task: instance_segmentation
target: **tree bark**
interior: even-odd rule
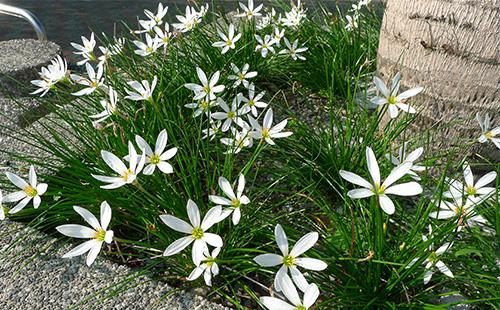
[[[463,140],[477,139],[481,133],[479,125],[474,118],[477,111],[483,116],[487,111],[493,119],[492,125],[500,126],[500,0],[388,0],[382,25],[378,55],[378,70],[382,78],[387,80],[398,71],[402,74],[402,87],[405,89],[417,86],[424,86],[424,91],[413,103],[420,113],[417,119],[415,129],[437,128],[433,143],[435,147],[449,146],[459,139]],[[491,142],[487,145],[471,149],[485,155],[496,161],[500,161],[500,152]]]

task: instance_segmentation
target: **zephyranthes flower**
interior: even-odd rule
[[[88,95],[92,93],[97,89],[104,86],[103,70],[103,66],[97,66],[97,73],[94,69],[88,62],[86,65],[87,77],[83,77],[75,74],[70,75],[71,79],[77,83],[86,87],[72,94],[72,95],[77,96],[81,96]]]
[[[271,51],[274,55],[275,51],[273,45],[277,42],[269,35],[265,35],[263,40],[259,35],[255,34],[255,39],[256,39],[258,43],[255,49],[255,51],[259,51],[260,49],[261,56],[265,58],[267,56],[269,51]]]
[[[309,49],[306,47],[298,47],[298,39],[297,39],[291,44],[287,38],[284,38],[285,44],[287,48],[287,49],[282,50],[278,53],[281,54],[289,54],[292,59],[295,60],[299,59],[302,60],[306,60],[306,58],[299,53],[301,53],[306,51]]]
[[[95,115],[88,116],[91,118],[96,120],[92,122],[95,127],[101,122],[102,122],[108,118],[112,115],[116,113],[117,109],[117,105],[118,97],[117,93],[110,85],[109,88],[109,99],[107,100],[101,100],[100,103],[104,110],[100,113]]]
[[[356,199],[369,197],[374,195],[378,197],[379,204],[383,211],[390,215],[394,213],[395,209],[394,203],[392,201],[387,195],[389,194],[401,196],[412,196],[420,194],[422,191],[422,187],[417,182],[411,182],[394,185],[393,184],[409,172],[413,164],[410,162],[404,163],[394,168],[382,184],[381,182],[380,171],[374,154],[371,148],[367,146],[366,155],[368,170],[371,177],[371,183],[354,173],[342,170],[340,172],[341,177],[350,182],[356,185],[362,186],[364,188],[351,190],[346,194],[351,198]]]
[[[294,282],[301,291],[306,291],[309,285],[305,278],[298,268],[299,267],[310,270],[319,271],[323,270],[327,268],[327,264],[319,259],[311,258],[300,258],[299,256],[311,248],[317,241],[319,236],[317,232],[311,232],[305,235],[297,241],[295,245],[290,252],[287,237],[282,227],[278,224],[275,228],[275,236],[277,244],[283,255],[273,254],[262,254],[254,258],[254,261],[261,266],[268,267],[282,265],[275,277],[275,286],[278,291],[281,291],[280,280],[287,275],[289,269]]]
[[[487,222],[485,218],[479,214],[476,214],[475,207],[480,204],[485,200],[479,197],[468,197],[464,198],[461,196],[457,197],[453,197],[452,202],[444,200],[439,201],[438,206],[439,210],[429,214],[429,217],[439,219],[449,219],[454,218],[457,222],[457,231],[461,231],[464,226],[478,226]]]
[[[287,124],[287,120],[284,120],[276,125],[272,126],[273,120],[273,109],[268,109],[264,117],[263,124],[262,126],[254,119],[250,116],[248,117],[251,125],[253,129],[252,133],[251,133],[254,139],[261,139],[265,140],[268,144],[275,145],[273,138],[280,138],[289,137],[293,132],[283,132],[283,131]]]
[[[249,88],[249,82],[247,79],[256,77],[258,72],[254,71],[248,72],[249,68],[249,64],[245,64],[242,68],[241,71],[235,64],[231,63],[231,67],[234,73],[234,75],[229,75],[228,78],[230,80],[234,80],[235,82],[232,87],[237,87],[242,83],[245,88]]]
[[[452,180],[450,183],[450,190],[442,194],[447,198],[461,197],[460,198],[465,196],[487,198],[495,192],[495,187],[487,186],[489,184],[495,181],[497,177],[497,172],[492,171],[484,175],[480,178],[474,183],[474,176],[470,167],[466,162],[463,168],[463,172],[465,184],[458,180]]]
[[[84,59],[78,62],[77,61],[77,65],[82,65],[88,63],[88,61],[95,60],[94,49],[96,45],[96,42],[94,37],[94,33],[92,31],[90,38],[91,39],[88,39],[82,36],[81,38],[83,45],[82,45],[75,43],[71,43],[72,46],[78,51],[73,54],[81,55]]]
[[[157,25],[161,25],[163,21],[162,21],[168,11],[168,6],[166,6],[164,7],[162,3],[159,3],[158,6],[157,12],[156,14],[146,9],[144,11],[145,15],[151,20],[154,20],[156,24]]]
[[[100,223],[93,214],[86,209],[76,206],[72,207],[92,228],[76,224],[61,225],[56,228],[60,233],[73,238],[91,239],[79,245],[64,255],[63,258],[68,258],[82,255],[88,252],[86,264],[90,267],[95,260],[101,249],[104,242],[109,244],[112,242],[114,234],[112,230],[107,229],[111,219],[112,212],[108,203],[105,200],[100,207]]]
[[[213,286],[211,281],[212,277],[218,275],[219,269],[218,264],[214,261],[220,252],[221,248],[215,248],[210,256],[208,253],[203,253],[202,259],[202,263],[193,270],[187,279],[188,281],[192,281],[197,279],[203,274],[206,285]]]
[[[247,113],[251,110],[246,105],[240,108],[240,104],[242,100],[242,96],[239,92],[233,99],[232,103],[230,108],[223,99],[217,98],[218,105],[222,108],[223,112],[216,112],[211,114],[212,118],[217,120],[224,121],[222,127],[222,131],[225,132],[230,129],[233,122],[240,126],[243,126],[244,120],[240,117]]]
[[[215,72],[211,77],[209,81],[205,73],[198,66],[196,69],[198,77],[201,81],[201,85],[190,83],[183,85],[194,92],[194,100],[198,100],[204,98],[208,101],[216,100],[217,96],[215,94],[223,91],[225,87],[224,85],[216,85],[219,79],[220,73],[219,71]]]
[[[41,68],[40,76],[40,80],[32,80],[31,83],[39,88],[30,94],[37,94],[41,93],[40,97],[43,96],[59,82],[67,79],[68,72],[66,59],[65,60],[58,55],[52,61],[51,59],[51,64],[46,67]]]
[[[417,172],[425,171],[425,166],[416,165],[415,163],[422,154],[424,150],[423,147],[418,148],[409,154],[406,154],[406,142],[404,145],[399,148],[397,157],[391,154],[385,155],[388,160],[395,166],[399,166],[403,163],[409,162],[413,164],[408,173],[414,180],[419,181],[420,177],[418,176]]]
[[[166,225],[175,230],[189,235],[188,236],[180,238],[168,246],[163,255],[168,256],[174,255],[180,252],[192,243],[194,242],[192,252],[192,256],[193,262],[197,265],[199,265],[203,259],[203,253],[208,252],[208,244],[217,248],[223,246],[223,241],[221,237],[215,234],[206,231],[219,221],[222,208],[218,206],[211,208],[206,214],[202,221],[200,221],[200,213],[198,207],[194,201],[189,200],[187,204],[187,212],[191,224],[188,223],[171,215],[161,215],[160,218]]]
[[[228,198],[220,196],[212,195],[209,196],[210,201],[218,205],[228,206],[228,208],[223,210],[221,216],[221,220],[225,219],[228,216],[232,213],[232,221],[234,225],[238,225],[241,215],[241,211],[240,206],[250,203],[249,198],[245,195],[243,193],[245,186],[245,178],[243,174],[240,174],[238,181],[237,190],[235,194],[230,183],[227,179],[223,177],[219,177],[219,186]]]
[[[38,183],[36,172],[34,166],[30,166],[29,173],[29,183],[25,181],[17,175],[6,171],[7,178],[16,186],[22,190],[7,195],[3,198],[3,202],[19,202],[16,206],[9,211],[10,214],[16,213],[23,209],[32,199],[33,201],[33,205],[35,209],[39,207],[41,200],[40,196],[41,196],[46,192],[48,185],[44,183]]]
[[[235,35],[235,28],[233,24],[231,24],[230,23],[227,37],[222,31],[218,30],[217,31],[222,41],[218,41],[213,43],[212,46],[222,48],[221,54],[225,54],[229,49],[235,49],[235,44],[241,37],[241,33]]]
[[[388,105],[389,114],[391,118],[396,118],[398,115],[398,109],[408,113],[412,114],[416,113],[416,110],[404,102],[408,99],[415,96],[424,90],[422,87],[413,88],[402,93],[398,95],[400,84],[401,75],[398,72],[392,81],[392,87],[390,91],[385,83],[378,77],[374,77],[374,82],[378,89],[381,93],[383,97],[376,97],[372,99],[372,103],[378,105]]]
[[[307,310],[311,308],[316,301],[319,296],[319,290],[316,284],[312,284],[308,285],[304,292],[303,300],[301,300],[298,293],[289,276],[285,274],[280,280],[280,285],[285,296],[288,300],[288,302],[282,300],[274,297],[270,297],[266,296],[260,298],[260,300],[268,310]]]
[[[135,91],[135,92],[126,89],[128,96],[125,97],[125,99],[129,99],[135,101],[140,101],[142,100],[151,101],[153,93],[157,84],[157,76],[155,75],[151,84],[151,87],[147,80],[143,80],[141,83],[138,81],[132,81],[128,82],[128,85],[132,87]]]
[[[235,15],[237,17],[245,17],[249,20],[253,18],[255,16],[260,16],[263,14],[259,13],[263,6],[263,4],[261,4],[255,8],[254,9],[254,4],[253,0],[248,0],[248,6],[240,2],[239,5],[240,7],[243,11],[243,13]]]
[[[147,142],[140,136],[136,134],[136,142],[140,149],[144,149],[146,157],[146,163],[147,165],[144,169],[143,173],[146,175],[150,175],[154,173],[156,167],[164,173],[173,173],[173,167],[166,161],[173,157],[177,152],[177,148],[175,147],[168,150],[164,152],[166,146],[168,137],[165,129],[160,132],[156,141],[155,149],[154,152]]]
[[[128,153],[129,167],[126,166],[120,158],[108,151],[101,151],[101,155],[106,164],[115,172],[119,175],[114,177],[91,174],[97,180],[110,184],[101,186],[104,189],[114,189],[122,186],[126,184],[130,184],[135,182],[138,174],[142,171],[145,161],[145,154],[143,149],[143,154],[139,156],[131,142],[129,140],[128,145],[129,155]]]
[[[132,42],[137,46],[138,49],[134,51],[137,55],[144,57],[148,56],[154,53],[163,45],[162,41],[155,39],[157,38],[152,38],[149,33],[146,33],[145,37],[146,39],[146,43],[136,40]]]
[[[486,113],[484,120],[482,120],[478,112],[476,115],[477,122],[478,121],[481,128],[482,133],[478,140],[480,143],[484,143],[488,141],[489,140],[493,143],[494,143],[497,148],[500,149],[500,137],[498,137],[500,134],[500,126],[495,127],[497,128],[491,129],[490,126],[490,116]]]
[[[248,98],[244,97],[243,95],[242,100],[243,103],[251,109],[251,112],[254,117],[258,117],[258,112],[257,108],[265,109],[268,105],[268,104],[260,100],[264,97],[265,92],[263,91],[256,95],[255,92],[255,86],[254,84],[250,84],[249,86],[248,84]]]
[[[424,266],[427,270],[424,276],[424,285],[428,284],[431,279],[434,272],[433,270],[435,266],[441,273],[442,273],[449,277],[453,278],[454,276],[450,270],[439,258],[442,254],[449,250],[452,244],[453,243],[446,243],[444,244],[436,250],[434,250],[434,245],[431,243],[428,248],[429,255],[423,262]],[[423,242],[427,242],[428,238],[432,238],[432,228],[429,224],[429,233],[428,237],[423,234],[422,237]],[[415,258],[410,262],[406,268],[408,268],[415,264],[420,258]]]

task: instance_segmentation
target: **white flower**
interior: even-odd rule
[[[248,129],[244,128],[240,131],[236,130],[237,129],[232,128],[231,132],[233,137],[229,138],[221,138],[221,144],[227,145],[231,147],[225,154],[237,154],[245,147],[252,147],[253,143],[253,140],[250,133],[249,133]],[[244,125],[245,127],[248,125]]]
[[[274,126],[272,126],[273,120],[273,109],[268,109],[264,117],[263,124],[262,126],[253,118],[249,116],[249,120],[251,125],[253,129],[252,133],[251,133],[254,139],[264,139],[267,143],[271,145],[276,145],[272,139],[273,138],[280,138],[289,137],[293,132],[282,132],[287,125],[287,121],[286,119],[282,121]]]
[[[71,94],[77,96],[81,96],[88,95],[92,93],[100,87],[104,86],[103,70],[103,66],[97,66],[97,73],[94,69],[89,63],[86,63],[87,78],[82,77],[78,75],[71,74],[71,79],[77,83],[87,87],[77,92]]]
[[[104,242],[109,244],[113,241],[114,234],[112,230],[108,230],[108,226],[111,220],[112,211],[108,203],[105,200],[100,207],[100,223],[93,214],[86,209],[76,206],[72,207],[92,228],[76,224],[70,224],[57,226],[56,230],[62,234],[74,238],[91,239],[79,245],[64,255],[63,258],[69,258],[82,255],[88,252],[86,263],[89,267],[92,265],[100,251]]]
[[[286,12],[285,14],[285,18],[281,18],[280,22],[285,26],[294,28],[298,26],[306,16],[305,11],[302,6],[300,0],[299,0],[296,6],[292,1],[292,8],[290,12]]]
[[[216,101],[211,101],[209,102],[203,98],[196,101],[198,102],[191,103],[184,105],[187,108],[196,109],[193,114],[194,117],[197,117],[205,113],[205,115],[209,115],[210,109],[213,107],[218,105]]]
[[[305,60],[307,59],[299,53],[301,53],[308,50],[308,49],[309,48],[305,47],[298,48],[298,39],[295,40],[293,44],[290,44],[289,40],[286,38],[284,38],[285,43],[288,49],[281,50],[278,54],[289,54],[293,60],[298,60],[296,59]]]
[[[398,72],[392,80],[392,87],[390,91],[385,83],[378,77],[374,77],[374,82],[378,89],[381,93],[382,97],[378,96],[372,99],[372,103],[380,106],[383,105],[388,105],[389,114],[391,118],[396,118],[398,115],[398,109],[405,112],[412,114],[416,113],[416,110],[407,104],[404,103],[406,100],[417,95],[423,91],[422,87],[413,88],[402,93],[398,95],[398,93],[400,86],[400,82],[401,76]]]
[[[162,46],[162,41],[154,39],[147,32],[145,36],[146,38],[146,43],[142,42],[143,41],[134,40],[133,42],[137,47],[138,49],[134,51],[137,55],[139,55],[143,57],[150,55],[154,53],[158,50],[158,48]]]
[[[67,62],[58,55],[50,63],[47,67],[42,67],[39,74],[41,79],[39,80],[32,80],[31,83],[39,88],[30,94],[35,94],[42,93],[41,96],[43,96],[59,82],[67,79]]]
[[[216,71],[211,77],[209,81],[206,75],[203,70],[198,67],[196,67],[197,75],[201,82],[201,85],[190,83],[183,85],[194,92],[194,100],[198,100],[205,97],[207,101],[211,101],[216,99],[218,97],[214,94],[222,92],[226,87],[223,85],[216,85],[218,81],[220,76],[220,72]]]
[[[203,253],[202,260],[203,263],[196,267],[191,273],[187,279],[188,281],[192,281],[197,279],[203,274],[206,285],[212,286],[212,275],[215,276],[219,274],[219,269],[218,264],[214,261],[220,252],[221,248],[219,247],[213,250],[211,255],[208,255],[208,253]]]
[[[137,81],[132,81],[128,82],[128,85],[133,88],[135,92],[125,89],[128,95],[124,99],[129,99],[135,101],[145,100],[148,101],[152,101],[152,96],[154,91],[157,84],[157,76],[155,75],[151,84],[151,87],[147,80],[143,80],[141,83]]]
[[[146,33],[150,33],[157,25],[156,21],[149,19],[147,20],[140,20],[138,21],[140,26],[141,26],[142,30],[137,30],[133,31],[133,33],[138,34]]]
[[[274,254],[261,254],[254,258],[254,261],[262,267],[271,267],[279,265],[282,265],[277,273],[274,281],[277,291],[281,291],[284,289],[280,284],[282,279],[287,275],[289,270],[292,277],[293,281],[301,291],[305,292],[309,285],[302,273],[298,268],[299,267],[309,270],[320,271],[327,268],[327,264],[321,260],[313,258],[298,257],[314,246],[317,241],[319,236],[317,232],[311,232],[300,238],[290,252],[287,237],[281,225],[277,224],[275,228],[275,238],[282,255]]]
[[[424,266],[427,270],[424,276],[424,285],[428,284],[431,279],[434,272],[434,266],[442,273],[451,278],[455,278],[453,274],[450,270],[439,258],[440,256],[451,248],[452,243],[446,243],[444,244],[436,250],[433,249],[434,245],[431,243],[428,248],[429,255],[423,262]],[[423,242],[429,241],[427,240],[432,238],[432,228],[429,224],[429,237],[422,235]],[[415,258],[408,264],[406,268],[413,266],[420,258]]]
[[[248,98],[247,98],[243,96],[242,100],[245,104],[245,105],[249,107],[253,116],[257,118],[258,112],[257,108],[261,108],[264,109],[269,105],[261,100],[265,94],[264,90],[255,96],[255,86],[254,84],[250,84],[249,86],[248,84],[248,94],[249,92]]]
[[[229,75],[228,78],[230,80],[234,80],[235,82],[233,86],[234,88],[238,87],[241,83],[246,88],[250,87],[249,86],[249,82],[247,79],[253,78],[259,74],[255,71],[248,72],[249,68],[249,64],[248,63],[243,66],[241,70],[235,65],[236,64],[231,63],[231,67],[234,73],[234,75]]]
[[[358,14],[354,14],[351,16],[352,15],[347,15],[345,16],[347,21],[347,23],[345,27],[347,31],[353,31],[353,30],[358,28],[358,22],[359,16]]]
[[[255,51],[259,51],[260,49],[261,56],[265,58],[270,50],[272,53],[276,53],[272,45],[276,43],[276,41],[269,35],[265,35],[264,39],[262,39],[259,35],[255,34],[255,37],[259,44],[256,46]]]
[[[100,103],[104,110],[104,111],[98,114],[89,116],[91,118],[96,120],[92,122],[95,128],[99,123],[101,123],[102,122],[117,112],[117,106],[118,96],[116,91],[110,86],[109,89],[109,100],[101,100]]]
[[[311,284],[305,289],[303,298],[302,302],[298,293],[289,276],[285,274],[280,281],[280,285],[285,296],[289,302],[284,301],[280,299],[273,297],[266,296],[259,299],[265,307],[270,310],[307,310],[311,308],[314,304],[319,296],[320,292],[316,284]]]
[[[476,226],[480,226],[487,222],[485,218],[475,212],[475,207],[484,201],[484,199],[477,197],[469,197],[465,198],[461,197],[453,197],[452,202],[442,200],[438,202],[438,206],[439,210],[430,213],[428,217],[439,219],[448,219],[453,218],[457,220],[457,231],[461,231],[464,226],[466,225],[470,227]]]
[[[419,181],[420,178],[417,173],[418,172],[426,171],[424,166],[415,165],[415,161],[422,155],[424,150],[423,147],[418,148],[406,156],[406,149],[407,143],[403,143],[405,144],[399,148],[397,157],[391,154],[385,154],[386,158],[395,166],[398,166],[404,163],[409,162],[413,164],[408,173],[414,180]]]
[[[9,211],[10,215],[16,213],[23,209],[32,199],[33,201],[33,205],[35,209],[39,207],[41,202],[41,196],[46,192],[48,185],[44,183],[38,183],[37,176],[35,169],[33,165],[31,165],[29,171],[29,183],[25,181],[17,175],[6,171],[7,178],[16,186],[22,190],[7,195],[3,197],[3,202],[19,202],[16,206]]]
[[[284,38],[285,29],[280,30],[277,26],[275,29],[274,27],[274,34],[273,38],[275,41],[277,46],[280,47],[281,40]]]
[[[417,182],[410,182],[394,185],[393,184],[405,175],[406,175],[413,165],[411,162],[404,163],[394,168],[382,184],[381,182],[380,171],[374,154],[371,148],[367,146],[366,155],[368,170],[372,180],[369,182],[358,175],[354,173],[342,170],[340,172],[341,177],[350,182],[356,185],[362,186],[364,188],[350,190],[347,194],[350,198],[355,199],[364,198],[376,195],[380,206],[384,212],[390,215],[394,213],[395,209],[394,203],[392,201],[387,195],[389,194],[401,196],[413,196],[422,193],[422,187]]]
[[[218,121],[214,122],[210,122],[210,128],[203,129],[202,132],[204,135],[202,138],[202,139],[211,138],[208,140],[212,141],[219,132],[221,132],[220,128],[222,123],[221,121]]]
[[[212,195],[209,196],[210,201],[218,205],[229,206],[228,208],[223,210],[221,216],[221,221],[227,217],[232,213],[232,221],[235,226],[239,223],[241,216],[241,212],[240,205],[246,205],[250,202],[249,198],[245,195],[243,193],[245,186],[245,178],[243,174],[240,174],[238,181],[237,189],[236,194],[233,190],[231,185],[227,179],[223,177],[219,177],[219,181],[218,179],[219,186],[228,198],[220,196]]]
[[[156,39],[164,48],[168,48],[167,47],[170,42],[173,35],[171,31],[170,33],[169,23],[165,23],[165,27],[163,31],[160,27],[155,27],[154,30],[157,36]]]
[[[243,127],[245,123],[241,117],[242,116],[248,113],[250,109],[246,106],[240,108],[240,104],[242,100],[242,96],[239,92],[233,99],[232,103],[231,108],[227,105],[225,101],[220,98],[217,98],[218,105],[222,108],[224,112],[216,112],[211,114],[211,118],[218,120],[224,120],[222,127],[222,131],[224,132],[228,131],[234,121],[238,125]]]
[[[91,39],[88,39],[82,36],[81,38],[83,45],[82,45],[75,43],[69,43],[78,51],[73,53],[75,54],[80,55],[85,58],[77,63],[77,65],[82,65],[87,63],[88,61],[95,60],[94,51],[95,45],[96,47],[96,42],[94,37],[94,33],[92,31],[90,38]]]
[[[0,191],[0,220],[4,220],[5,218],[5,213],[3,205],[3,195],[1,189]]]
[[[500,126],[497,127],[493,129],[490,129],[490,118],[489,114],[486,114],[484,120],[482,120],[478,112],[476,115],[477,122],[478,121],[481,128],[482,133],[480,137],[478,138],[478,142],[483,143],[487,142],[489,140],[493,143],[494,143],[497,148],[500,149],[500,137],[496,137],[500,134]]]
[[[153,151],[149,144],[140,136],[136,134],[136,142],[140,149],[144,149],[146,157],[145,163],[148,164],[144,169],[143,172],[146,175],[150,175],[154,173],[157,166],[160,171],[167,174],[173,172],[173,168],[167,161],[174,157],[178,149],[175,147],[168,150],[164,152],[166,147],[168,138],[166,128],[160,132],[157,138],[155,146],[155,150]]]
[[[227,36],[222,32],[219,30],[217,30],[219,36],[222,40],[223,41],[218,41],[212,44],[213,47],[218,47],[222,48],[222,54],[224,54],[230,49],[235,49],[235,44],[241,37],[241,33],[235,35],[235,29],[233,24],[230,24],[229,27],[228,34]]]
[[[263,4],[261,4],[255,8],[254,9],[254,4],[253,0],[248,0],[248,6],[240,2],[239,5],[240,7],[243,11],[243,13],[235,15],[237,17],[245,17],[249,20],[253,18],[254,17],[261,16],[260,10],[263,8]]]
[[[220,219],[221,211],[221,207],[219,206],[212,208],[208,211],[202,221],[200,221],[200,213],[198,207],[193,200],[189,200],[187,204],[187,212],[191,224],[188,223],[171,215],[161,215],[160,217],[163,222],[172,229],[190,235],[179,239],[170,244],[164,252],[163,256],[170,256],[178,253],[194,242],[192,250],[192,261],[198,266],[203,259],[203,253],[208,252],[208,245],[218,248],[223,246],[223,241],[221,237],[215,234],[206,232]]]
[[[206,10],[203,6],[202,9],[198,14],[195,9],[190,7],[191,6],[186,6],[185,12],[185,16],[180,15],[176,15],[177,20],[178,18],[179,23],[176,23],[172,25],[178,30],[182,32],[187,32],[195,28],[201,21],[201,17],[205,14]]]
[[[146,9],[147,10],[144,10],[145,15],[151,20],[153,20],[156,24],[157,25],[161,25],[164,17],[167,13],[168,9],[168,6],[163,7],[163,4],[159,2],[157,12],[156,14]]]
[[[274,22],[274,17],[276,16],[276,12],[274,8],[271,8],[271,11],[257,21],[256,28],[257,30],[261,30],[265,28],[269,25]]]
[[[464,176],[465,184],[464,184],[458,180],[452,180],[450,183],[450,190],[442,194],[444,197],[449,198],[458,197],[462,198],[463,196],[487,198],[495,192],[495,187],[486,186],[496,180],[497,174],[496,172],[492,171],[479,178],[475,184],[474,181],[474,177],[471,168],[466,162],[463,167],[463,172]]]
[[[101,188],[106,189],[114,189],[122,186],[126,184],[130,184],[136,181],[137,176],[142,170],[144,166],[145,160],[145,155],[143,149],[143,154],[139,156],[131,142],[129,140],[128,144],[128,148],[129,152],[128,156],[129,162],[129,168],[124,164],[122,160],[115,155],[107,151],[101,151],[101,156],[105,162],[112,170],[118,174],[118,176],[111,177],[107,176],[97,175],[92,174],[93,177],[98,180],[110,184],[101,186]]]

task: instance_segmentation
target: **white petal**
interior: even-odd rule
[[[476,182],[475,187],[477,189],[479,189],[487,185],[495,180],[497,176],[497,173],[493,171],[488,173],[482,177]]]
[[[211,233],[204,233],[203,240],[210,245],[214,247],[222,247],[223,245],[223,241],[221,237],[219,235]]]
[[[63,234],[70,237],[77,238],[93,238],[96,234],[95,230],[92,229],[88,227],[76,224],[68,224],[64,225],[56,226],[56,230],[62,234]]]
[[[394,204],[390,198],[384,195],[380,195],[379,198],[380,207],[381,207],[384,212],[390,215],[391,215],[395,212],[395,208]]]
[[[89,224],[95,229],[93,230],[97,230],[101,227],[99,222],[95,216],[92,213],[85,209],[77,206],[74,206],[73,209]]]
[[[370,197],[376,194],[371,190],[363,188],[364,189],[356,189],[350,190],[347,194],[350,198],[355,199]]]
[[[386,179],[383,183],[383,186],[387,188],[389,187],[395,182],[401,178],[409,172],[413,164],[411,162],[407,162],[394,168]]]
[[[206,231],[216,223],[217,223],[221,215],[222,210],[221,206],[216,206],[207,211],[207,212],[201,224],[202,231]]]
[[[82,255],[87,252],[97,244],[95,243],[99,243],[99,242],[93,239],[88,241],[87,241],[77,246],[62,256],[62,258],[69,258]]]
[[[361,186],[365,188],[371,189],[373,185],[358,175],[354,173],[348,171],[340,170],[340,174],[342,178],[343,178],[349,182],[354,184],[357,185]]]
[[[235,195],[230,183],[229,182],[226,178],[220,176],[218,182],[220,187],[227,196],[231,199],[236,199],[236,195]]]
[[[284,256],[287,256],[289,252],[289,247],[287,237],[281,225],[277,224],[275,228],[275,233],[274,231],[276,241],[279,248]]]
[[[20,188],[24,190],[25,188],[29,186],[29,184],[18,176],[18,175],[8,172],[6,172],[6,175],[9,180],[15,185]]]
[[[254,260],[256,263],[263,267],[270,267],[279,265],[283,263],[283,257],[279,255],[275,254],[271,254],[269,253],[267,254],[262,254],[255,257]]]
[[[302,273],[301,273],[299,269],[294,266],[292,266],[291,268],[290,266],[290,271],[293,281],[297,287],[298,288],[303,292],[306,290],[309,285],[309,284]]]
[[[283,274],[278,280],[280,283],[281,290],[287,298],[292,304],[297,305],[297,306],[301,304],[301,301],[298,293],[292,281],[288,275],[287,274]]]
[[[86,261],[87,266],[89,266],[90,267],[94,262],[98,255],[100,251],[102,246],[102,242],[97,242],[90,250],[88,253]]]
[[[308,309],[314,304],[319,296],[320,293],[318,288],[316,284],[310,284],[306,289],[304,293],[304,303],[303,301],[304,306]]]
[[[163,255],[165,256],[169,256],[174,255],[180,252],[184,249],[195,240],[192,236],[188,236],[178,239],[168,246],[166,250],[164,251]]]
[[[189,224],[186,222],[171,215],[160,215],[160,218],[166,225],[175,230],[184,233],[191,234],[193,227]]]
[[[198,207],[194,201],[190,199],[189,198],[187,205],[187,210],[188,216],[193,227],[199,227],[200,225],[200,213]]]
[[[415,182],[407,182],[409,183],[404,183],[395,185],[390,187],[385,190],[385,194],[392,194],[400,196],[412,196],[421,194],[423,190],[420,184],[419,184]]]
[[[205,270],[206,269],[206,265],[204,264],[197,266],[191,273],[188,277],[187,279],[188,281],[192,281],[200,277]]]
[[[33,165],[31,165],[29,171],[29,181],[31,186],[35,188],[36,188],[37,184],[37,176]]]
[[[379,184],[380,184],[380,172],[378,164],[375,156],[373,150],[369,147],[367,147],[366,152],[366,157],[368,169],[374,183]]]
[[[450,269],[441,261],[438,261],[436,264],[436,266],[439,270],[441,272],[447,276],[453,278],[454,278],[454,276]]]
[[[103,159],[110,168],[118,174],[122,174],[123,172],[128,170],[128,169],[122,161],[115,155],[107,151],[101,151],[101,155]]]
[[[309,270],[319,271],[323,270],[327,268],[327,264],[321,260],[312,258],[297,258],[295,264],[296,262],[296,265]]]
[[[294,310],[297,308],[296,307],[280,299],[266,296],[267,297],[261,297],[260,300],[262,304],[270,310]]]
[[[290,253],[291,257],[297,257],[299,256],[311,248],[317,241],[319,237],[318,233],[316,232],[310,232],[299,239],[292,249]]]
[[[32,198],[28,196],[23,199],[13,208],[9,211],[9,214],[13,214],[18,212],[22,210],[31,200]]]
[[[162,130],[158,136],[155,147],[155,153],[157,154],[161,154],[165,148],[167,143],[168,136],[166,130],[164,130],[166,129]]]

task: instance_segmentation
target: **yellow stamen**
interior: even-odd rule
[[[227,118],[232,119],[234,119],[236,117],[236,113],[233,111],[231,111],[227,113]]]
[[[105,239],[106,231],[105,231],[102,229],[98,229],[95,233],[94,238],[92,239],[97,239],[95,240],[103,242]]]
[[[270,137],[269,128],[263,128],[262,131],[262,137],[264,138],[268,138]]]
[[[133,175],[133,171],[130,169],[128,169],[128,170],[124,172],[121,176],[121,178],[125,180],[125,181],[129,181],[128,180],[131,175]]]
[[[492,139],[494,135],[493,135],[492,131],[487,131],[489,132],[485,132],[484,135],[487,139]]]
[[[204,231],[200,228],[202,227],[197,227],[193,229],[192,234],[193,237],[198,240],[202,238],[204,235]]]
[[[387,100],[389,104],[396,104],[397,102],[397,98],[394,96],[390,96]]]
[[[290,267],[294,265],[295,263],[295,258],[289,255],[288,255],[283,258],[283,264],[288,267]]]
[[[150,158],[150,162],[153,164],[158,164],[160,161],[160,156],[156,154],[153,154]]]
[[[24,193],[25,192],[27,196],[31,197],[35,197],[37,195],[37,191],[34,187],[30,186],[28,186],[24,189]]]
[[[236,208],[240,206],[240,201],[237,199],[232,199],[231,203],[231,207],[232,206]]]

